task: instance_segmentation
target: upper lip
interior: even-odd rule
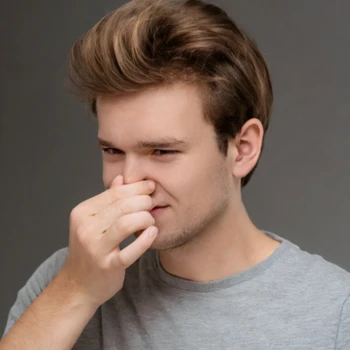
[[[166,207],[168,205],[164,204],[165,205],[161,204],[158,204],[154,206],[153,209],[156,208],[162,207]]]

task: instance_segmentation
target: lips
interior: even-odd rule
[[[151,212],[154,216],[155,215],[160,213],[163,212],[164,209],[168,207],[169,206],[158,206],[154,207],[151,211]]]
[[[160,200],[159,200],[159,204],[156,205],[152,208],[162,208],[168,206],[168,204],[160,202],[162,201]],[[153,203],[156,202],[158,202],[158,201],[153,198],[152,201],[153,199]]]

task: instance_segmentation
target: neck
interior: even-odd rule
[[[215,227],[210,227],[185,245],[172,250],[159,252],[159,260],[164,270],[171,274],[184,279],[200,282],[207,282],[221,279],[239,273],[252,267],[270,256],[280,243],[265,234],[256,228],[248,216],[248,215],[242,203],[234,210],[230,207],[220,220],[220,222],[214,223]]]

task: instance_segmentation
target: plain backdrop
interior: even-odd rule
[[[297,0],[291,1],[269,0],[218,0],[212,2],[222,7],[256,40],[268,63],[271,73],[275,99],[270,128],[266,136],[266,144],[258,170],[243,193],[244,201],[252,219],[259,228],[271,231],[290,240],[305,250],[317,254],[350,271],[349,245],[350,239],[348,226],[350,202],[349,132],[350,128],[350,20],[350,0]],[[103,191],[100,151],[97,146],[97,122],[78,101],[69,95],[64,86],[69,51],[74,41],[91,27],[103,16],[123,3],[119,1],[69,0],[51,1],[1,0],[0,5],[0,68],[1,72],[0,117],[0,152],[1,156],[0,189],[1,210],[0,313],[0,329],[4,329],[9,309],[14,302],[18,291],[42,261],[58,249],[68,244],[70,210],[80,202]]]

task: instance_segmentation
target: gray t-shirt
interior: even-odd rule
[[[128,268],[123,289],[99,308],[82,333],[74,348],[83,350],[102,349],[131,349],[156,350],[181,349],[222,350],[226,349],[273,350],[293,350],[325,349],[350,350],[350,273],[316,255],[304,251],[289,241],[270,232],[265,233],[282,242],[272,255],[257,265],[245,271],[227,278],[211,282],[195,282],[178,278],[168,273],[160,266],[157,253],[152,250],[147,251],[137,262]],[[57,251],[39,267],[18,294],[17,299],[10,311],[5,335],[20,316],[60,270],[67,255],[67,247]]]

